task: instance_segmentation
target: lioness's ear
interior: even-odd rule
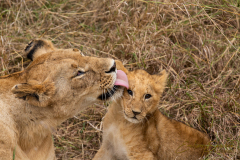
[[[162,70],[159,74],[155,75],[153,75],[153,79],[155,80],[155,85],[156,83],[155,87],[156,91],[160,93],[162,93],[165,87],[167,78],[168,76],[168,72],[167,74],[166,70]]]
[[[124,67],[121,61],[117,60],[115,60],[117,69],[120,70],[121,70],[127,74],[128,74],[128,70]]]
[[[73,48],[74,53],[75,52],[79,52],[82,56],[86,56],[83,54],[83,52],[76,48]]]
[[[55,94],[55,88],[54,83],[49,83],[45,82],[41,84],[39,84],[35,82],[30,82],[32,83],[24,83],[15,85],[12,89],[12,91],[16,96],[16,97],[27,101],[29,104],[40,107],[45,107],[49,105],[50,105],[52,96]]]
[[[37,39],[33,40],[26,46],[25,51],[24,49],[26,56],[27,54],[27,58],[32,60],[32,61],[37,57],[51,51],[55,50],[55,49],[51,41],[42,39]]]

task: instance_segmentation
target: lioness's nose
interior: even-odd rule
[[[117,71],[116,70],[116,62],[114,60],[114,63],[112,67],[111,66],[110,70],[105,72],[105,73],[109,73]]]
[[[135,116],[141,113],[142,112],[137,112],[132,110],[132,111]]]

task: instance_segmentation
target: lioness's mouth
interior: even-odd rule
[[[107,100],[111,97],[112,97],[119,87],[120,86],[124,87],[129,88],[128,79],[126,74],[122,71],[121,70],[117,70],[116,77],[117,75],[116,80],[114,84],[114,87],[111,89],[104,90],[103,89],[104,93],[99,96],[98,95],[98,99],[103,100]],[[106,91],[106,93],[104,92]]]
[[[103,100],[107,100],[111,97],[112,97],[119,87],[120,86],[115,85],[114,86],[111,90],[107,90],[106,93],[101,94],[98,98],[98,99]]]

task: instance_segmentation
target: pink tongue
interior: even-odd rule
[[[116,81],[114,85],[123,86],[127,88],[128,90],[129,87],[127,75],[121,70],[117,70],[117,77]]]

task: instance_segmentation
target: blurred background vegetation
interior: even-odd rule
[[[59,48],[78,48],[87,56],[109,57],[123,61],[128,70],[144,69],[153,75],[165,68],[169,73],[168,84],[158,108],[169,117],[180,121],[190,126],[198,129],[208,134],[212,140],[212,152],[204,159],[233,159],[240,159],[240,91],[239,87],[240,81],[240,56],[239,52],[240,46],[240,24],[239,20],[240,12],[240,0],[120,0],[0,0],[0,76],[23,70],[30,62],[23,53],[23,49],[29,41],[35,38],[43,38],[51,40]],[[92,159],[101,144],[102,124],[102,119],[107,110],[106,104],[96,104],[73,118],[68,120],[61,125],[54,135],[55,146],[58,159],[78,159],[87,160]]]

